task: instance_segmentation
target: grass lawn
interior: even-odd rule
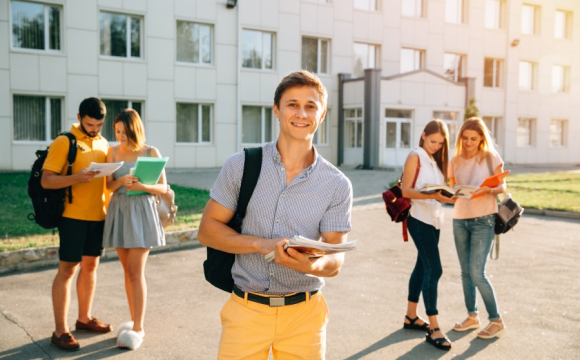
[[[553,210],[566,211],[580,213],[580,172],[558,172],[554,173],[524,174],[510,175],[506,178],[508,193],[511,193],[513,198],[524,208],[533,208],[545,210]]]
[[[0,173],[0,181],[2,188],[0,195],[0,201],[3,205],[0,209],[0,252],[26,248],[58,245],[58,234],[53,234],[53,230],[45,230],[26,217],[32,212],[32,205],[27,193],[27,185],[29,174],[24,172]],[[171,185],[176,194],[176,203],[178,207],[178,221],[174,224],[165,229],[167,232],[190,228],[198,226],[203,209],[209,198],[209,191]]]

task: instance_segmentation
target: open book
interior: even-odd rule
[[[310,257],[318,257],[356,249],[356,240],[351,241],[339,244],[332,244],[320,241],[311,240],[301,236],[296,235],[286,244],[285,249],[289,248],[293,248],[300,252],[309,254]],[[267,262],[271,262],[274,258],[274,251],[264,256]]]
[[[434,193],[441,190],[441,194],[447,197],[456,197],[471,198],[473,194],[478,188],[477,186],[461,185],[457,184],[452,187],[445,185],[441,185],[427,184],[422,187],[419,191],[423,193]]]
[[[107,176],[111,175],[118,169],[122,166],[124,162],[122,160],[121,162],[111,163],[98,163],[92,162],[89,166],[88,171],[99,171],[99,174],[95,175],[95,178]]]
[[[485,186],[492,188],[499,186],[510,172],[510,170],[489,177],[484,180],[480,186],[461,185],[457,184],[452,187],[445,185],[438,185],[426,184],[419,191],[423,193],[432,193],[441,190],[442,195],[449,197],[461,197],[470,199],[474,199],[486,195],[482,193],[476,194],[473,193],[479,188]]]

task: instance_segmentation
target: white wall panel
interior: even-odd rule
[[[40,72],[40,91],[47,92],[65,92],[67,83],[66,78],[67,74],[66,69],[66,57],[44,56],[39,56]]]
[[[216,99],[216,85],[217,87],[216,78],[216,69],[211,69],[199,68],[196,70],[197,74],[196,76],[197,80],[195,86],[197,87],[196,94],[198,99],[203,100],[211,100]]]
[[[141,98],[147,96],[147,65],[142,63],[123,62],[123,83],[124,95],[128,97]]]
[[[174,123],[175,121],[175,107],[173,82],[169,81],[152,80],[148,80],[148,96],[146,104],[147,112],[147,117],[149,121],[158,121]]]
[[[10,116],[12,112],[10,104],[12,103],[10,96],[10,72],[7,70],[0,70],[0,117]],[[0,134],[6,134],[1,132],[0,132]],[[2,135],[0,135],[0,138],[2,138]]]
[[[175,94],[176,98],[183,99],[192,98],[190,99],[195,99],[197,95],[197,88],[196,84],[197,80],[196,74],[197,74],[195,67],[187,66],[175,66],[175,80],[174,84],[175,90]]]
[[[90,31],[69,29],[67,32],[68,38],[67,45],[68,49],[67,54],[68,73],[86,75],[96,75],[98,70],[98,63],[100,50],[99,39],[99,33]]]
[[[40,89],[39,72],[39,55],[33,55],[12,53],[10,58],[11,68],[11,87],[15,90],[22,90],[37,91]]]
[[[98,77],[96,76],[74,75],[68,74],[68,93],[66,101],[67,113],[67,119],[75,121],[77,118],[78,109],[80,102],[86,98],[99,96]]]
[[[75,0],[66,2],[64,9],[64,13],[63,17],[66,16],[66,25],[70,30],[70,28],[94,31],[99,31],[99,12],[96,0],[73,1]]]
[[[148,77],[149,79],[164,80],[172,80],[174,76],[174,44],[175,40],[171,39],[148,38],[147,63]]]
[[[106,96],[124,95],[124,82],[122,79],[124,78],[123,71],[123,63],[115,61],[103,61],[103,60],[99,62],[99,93]]]
[[[175,32],[175,24],[173,6],[173,2],[164,0],[148,0],[147,5],[147,11],[149,16],[146,17],[145,22],[148,27],[146,33],[148,37],[158,37],[162,38],[173,39]]]
[[[0,21],[0,69],[9,69],[9,60],[10,42],[9,29],[8,22]]]

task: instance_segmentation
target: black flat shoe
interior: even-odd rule
[[[451,344],[445,345],[444,343],[446,342],[451,343],[450,340],[445,337],[433,339],[430,335],[434,332],[437,331],[441,331],[440,328],[434,328],[436,329],[429,330],[428,334],[426,334],[426,341],[434,346],[439,349],[449,351],[451,348]]]
[[[409,316],[405,315],[406,319],[408,319],[410,323],[409,324],[405,323],[404,324],[404,329],[416,330],[420,330],[426,332],[430,331],[429,330],[429,323],[425,322],[421,325],[415,324],[415,322],[420,318],[418,317],[411,319]]]

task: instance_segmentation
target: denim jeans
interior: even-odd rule
[[[453,224],[454,236],[456,247],[461,269],[461,275],[464,293],[464,301],[469,314],[478,314],[478,309],[476,297],[476,286],[479,291],[484,302],[490,320],[495,320],[500,318],[495,293],[492,285],[486,273],[486,266],[488,257],[492,247],[494,236],[495,214],[469,219],[454,219]]]
[[[442,269],[438,245],[440,233],[434,226],[427,224],[409,216],[407,219],[408,229],[418,251],[418,255],[415,266],[409,281],[409,290],[408,301],[418,303],[421,291],[423,294],[423,298],[427,316],[438,315],[437,304],[437,290],[438,282],[442,274]]]

